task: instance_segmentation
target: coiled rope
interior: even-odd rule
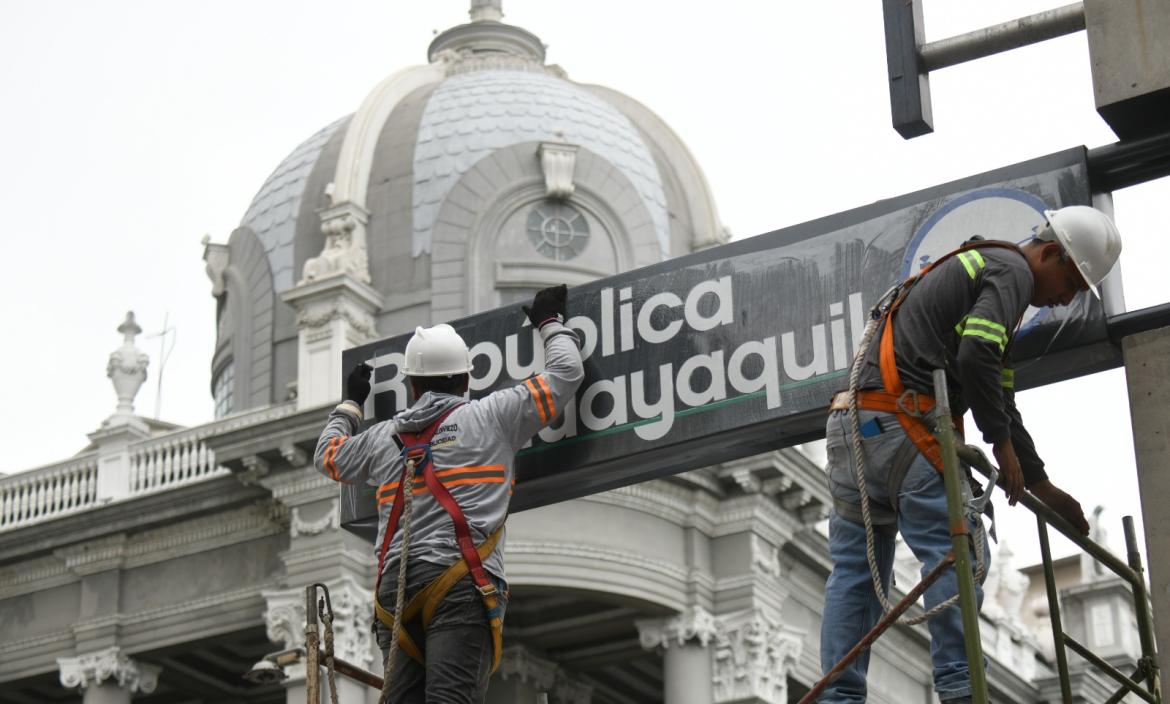
[[[883,616],[895,606],[890,601],[880,578],[875,551],[872,519],[865,476],[865,456],[860,429],[857,402],[857,393],[865,358],[873,338],[882,321],[902,290],[903,285],[899,284],[886,291],[872,309],[850,371],[848,415],[853,443],[853,451],[856,476],[866,537],[866,553],[875,592],[883,608]],[[958,593],[919,616],[899,619],[905,625],[916,625],[932,618],[958,601]],[[982,580],[985,571],[983,530],[973,531],[977,567],[975,578],[977,583]],[[965,487],[964,494],[970,489]]]
[[[383,686],[377,704],[388,704],[392,680],[393,663],[398,647],[398,641],[402,626],[400,616],[403,612],[405,601],[408,550],[412,534],[413,488],[416,459],[408,458],[405,464],[402,481],[403,487],[403,513],[401,517],[403,536],[397,580],[394,614],[394,621],[388,653],[384,665]]]

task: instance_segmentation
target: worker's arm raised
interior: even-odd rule
[[[374,433],[357,434],[363,419],[362,407],[369,394],[371,368],[363,363],[350,372],[346,382],[346,399],[331,412],[328,421],[319,438],[314,455],[314,465],[319,472],[336,481],[344,483],[367,482],[374,454],[371,444]]]
[[[571,400],[583,378],[583,367],[576,333],[564,324],[566,314],[567,286],[561,285],[538,291],[531,305],[523,308],[533,328],[537,328],[544,347],[544,370],[516,386],[493,393],[483,399],[484,404],[493,411],[503,433],[518,450],[541,428],[552,423],[562,412],[566,403]]]

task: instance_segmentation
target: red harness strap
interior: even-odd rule
[[[430,442],[446,418],[463,404],[459,403],[450,408],[419,433],[398,433],[404,444],[402,452],[404,457],[404,465],[396,491],[387,525],[379,551],[375,595],[379,592],[385,558],[401,517],[406,481],[409,472],[413,469],[416,475],[421,471],[425,477],[433,476],[433,464],[430,451]]]

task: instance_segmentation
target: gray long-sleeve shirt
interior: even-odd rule
[[[550,424],[572,398],[584,375],[576,334],[559,323],[550,322],[541,329],[545,358],[545,371],[518,384],[466,403],[461,397],[427,392],[410,408],[357,434],[361,421],[361,412],[353,402],[344,402],[332,411],[315,449],[314,464],[320,472],[340,483],[367,483],[378,487],[379,529],[375,552],[380,548],[403,468],[403,459],[394,437],[398,432],[419,433],[453,406],[459,406],[447,416],[431,441],[435,476],[445,485],[462,510],[477,545],[504,523],[514,483],[516,454],[542,426]],[[414,483],[412,533],[408,561],[420,560],[443,565],[453,564],[460,556],[451,519],[419,478]],[[393,537],[382,572],[395,571],[401,551],[403,531],[401,525]],[[505,577],[502,555],[505,543],[502,538],[483,566],[500,579]]]
[[[896,365],[905,388],[933,396],[932,370],[945,368],[952,410],[957,417],[969,408],[985,442],[992,444],[1010,438],[1020,461],[1026,484],[1030,486],[1046,478],[1044,465],[1014,403],[1014,382],[1009,353],[1011,339],[1033,295],[1033,277],[1022,253],[998,247],[974,249],[952,257],[925,276],[911,290],[894,316],[894,346]],[[860,382],[860,389],[882,388],[879,360],[884,323],[876,334],[868,352]]]

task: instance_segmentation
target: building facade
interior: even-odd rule
[[[382,670],[371,634],[372,546],[341,528],[338,487],[311,468],[312,449],[329,409],[340,399],[342,349],[519,301],[548,284],[579,284],[727,241],[700,166],[664,121],[636,100],[605,87],[575,83],[546,57],[536,35],[503,22],[499,1],[473,0],[469,21],[435,37],[425,64],[400,70],[375,87],[356,111],[313,134],[276,168],[224,244],[206,241],[204,258],[217,311],[216,347],[209,372],[216,420],[189,429],[145,419],[133,413],[133,399],[148,370],[132,314],[118,329],[124,338],[107,367],[119,402],[78,456],[0,481],[0,702],[304,702],[304,665],[290,665],[282,682],[255,685],[241,677],[268,653],[304,645],[304,586],[320,581],[330,588],[337,656],[376,672]],[[828,568],[823,457],[810,446],[777,451],[513,515],[509,519],[506,651],[488,696],[491,704],[534,704],[542,694],[555,704],[784,704],[796,701],[819,676],[819,623]],[[996,701],[1046,702],[1056,690],[1042,639],[1020,619],[1028,580],[1011,569],[992,572],[983,622]],[[871,702],[932,702],[926,629],[898,627],[874,650]],[[342,702],[375,702],[377,693],[339,678]],[[913,584],[917,566],[905,558],[898,566],[899,585]],[[1082,701],[1095,701],[1097,679],[1082,682]]]

